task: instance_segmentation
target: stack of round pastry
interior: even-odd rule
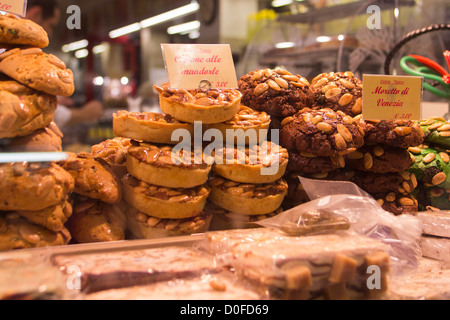
[[[288,191],[287,183],[282,178],[286,170],[289,160],[287,150],[271,142],[265,141],[260,144],[245,146],[227,146],[216,151],[215,156],[214,174],[208,182],[211,192],[209,199],[215,206],[208,207],[214,212],[212,226],[216,230],[233,228],[237,226],[248,227],[254,222],[273,215],[282,211],[281,205]]]
[[[442,210],[450,210],[450,133],[450,123],[441,117],[432,117],[418,122],[424,134],[424,144],[414,147],[408,149],[412,158],[414,161],[410,169],[411,173],[415,174],[419,182],[419,187],[414,191],[419,203],[420,210],[425,210],[430,206]]]
[[[0,37],[0,48],[5,50],[0,56],[0,151],[5,152],[58,152],[62,150],[62,134],[53,121],[54,114],[57,106],[57,96],[71,96],[75,90],[72,71],[57,57],[41,50],[49,45],[48,35],[43,28],[29,20],[19,18],[11,14],[0,15],[0,27],[3,31]],[[0,208],[0,246],[2,250],[66,244],[72,238],[65,225],[72,212],[72,207],[68,200],[69,195],[74,187],[73,177],[55,163],[8,163],[1,165]]]
[[[149,142],[143,143],[133,141],[133,145],[129,147],[127,155],[127,164],[128,174],[122,179],[124,194],[124,199],[128,204],[127,213],[128,227],[133,236],[137,238],[157,238],[165,236],[185,235],[207,231],[212,217],[203,211],[210,192],[209,187],[205,184],[212,166],[205,163],[202,154],[197,155],[193,152],[184,150],[174,150],[175,146],[154,144]]]
[[[74,180],[74,188],[72,196],[73,214],[68,220],[67,227],[71,233],[74,242],[83,243],[124,240],[126,231],[125,214],[121,205],[122,195],[122,186],[119,179],[112,169],[107,161],[90,153],[81,152],[77,154],[70,153],[68,159],[59,162],[62,168],[72,176]]]
[[[299,186],[298,176],[314,178],[321,178],[328,173],[343,169],[347,166],[346,159],[346,155],[354,152],[364,144],[364,130],[360,117],[352,117],[339,110],[335,111],[329,108],[320,109],[314,110],[309,108],[305,108],[291,116],[286,118],[281,122],[282,127],[280,133],[280,142],[282,146],[288,149],[290,158],[287,171],[286,178],[291,187],[290,192],[286,200],[287,206],[294,206],[306,202],[302,190],[298,190]]]

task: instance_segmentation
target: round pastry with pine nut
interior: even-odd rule
[[[414,174],[407,171],[380,173],[356,171],[352,178],[349,180],[365,191],[371,194],[386,193],[395,192],[393,193],[407,195],[413,192],[418,187],[418,182]]]
[[[1,33],[0,40],[0,47],[4,48],[23,47],[31,47],[44,48],[49,45],[49,40],[47,32],[38,24],[28,19],[19,18],[15,15],[7,13],[0,15],[0,29]]]
[[[265,184],[255,184],[241,183],[225,179],[221,177],[214,176],[207,182],[211,188],[211,193],[209,198],[214,204],[231,212],[247,215],[254,215],[267,214],[276,211],[281,205],[288,191],[288,185],[284,180],[280,179],[274,182]]]
[[[395,147],[387,145],[365,145],[355,151],[346,155],[348,167],[360,171],[369,171],[378,173],[397,172],[408,170],[412,163],[411,156],[407,149]]]
[[[30,88],[6,76],[0,75],[0,138],[11,138],[25,136],[30,134],[49,125],[53,120],[57,105],[57,101],[56,97]]]
[[[225,122],[215,124],[211,124],[206,127],[209,129],[216,129],[220,131],[224,139],[228,143],[233,143],[237,145],[252,144],[260,143],[266,139],[271,121],[270,117],[265,111],[258,111],[245,106],[241,105],[239,110],[233,117],[233,118]],[[228,137],[234,138],[234,142],[227,138]]]
[[[172,137],[173,132],[178,129],[186,130],[192,137],[194,132],[194,128],[193,124],[180,122],[168,114],[164,114],[152,112],[130,112],[123,110],[121,110],[114,114],[113,115],[113,130],[116,136],[122,137],[154,143],[169,144],[176,144],[179,142],[179,138]]]
[[[109,165],[112,171],[116,174],[118,178],[122,178],[127,172],[126,161],[128,149],[131,144],[131,139],[122,137],[116,137],[112,139],[108,139],[97,144],[91,147],[91,152],[94,157],[101,158],[105,160]]]
[[[419,207],[417,199],[411,194],[406,195],[394,193],[393,191],[389,193],[379,194],[372,194],[373,198],[379,203],[384,210],[393,213],[394,215],[409,214],[413,214],[418,211],[418,207]]]
[[[75,92],[74,83],[73,72],[67,68],[64,62],[54,55],[45,53],[40,48],[20,49],[16,48],[5,52],[0,55],[0,71],[17,81],[33,89],[44,92],[51,95],[60,96],[70,96]]]
[[[153,185],[137,179],[128,173],[122,180],[124,191],[124,199],[127,203],[145,214],[162,219],[179,219],[190,218],[199,215],[203,210],[207,199],[210,193],[210,189],[205,185],[198,186],[193,188],[170,188]]]
[[[74,187],[74,179],[70,174],[60,166],[55,163],[37,163],[20,162],[16,163],[8,163],[0,165],[0,205],[0,211],[15,211],[19,210],[34,211],[43,209],[60,203],[66,199],[69,193],[73,191]]]
[[[160,105],[162,112],[170,115],[177,120],[189,123],[200,122],[207,124],[220,123],[230,120],[239,110],[241,103],[242,94],[238,90],[232,89],[212,89],[205,91],[198,89],[191,89],[191,90],[171,88],[167,82],[161,86],[154,86],[155,90],[159,93]]]
[[[300,75],[295,75],[288,71],[283,69],[271,69],[267,68],[249,72],[238,79],[238,83],[239,89],[242,93],[242,104],[256,110],[263,111],[269,115],[275,117],[285,117],[293,115],[303,108],[312,106],[313,102],[313,93],[311,89],[308,80]]]
[[[362,95],[363,85],[361,80],[355,77],[353,73],[349,71],[345,72],[337,72],[323,73],[316,76],[311,82],[311,88],[314,94],[314,102],[313,109],[318,109],[329,108],[335,111],[340,110],[346,114],[351,116],[355,116],[362,113]]]
[[[248,147],[226,147],[216,150],[215,155],[215,159],[214,172],[223,177],[230,180],[243,183],[270,183],[282,178],[286,170],[288,164],[289,158],[287,150],[272,142],[265,141],[259,145],[255,144]]]
[[[211,223],[212,215],[211,213],[202,212],[200,214],[190,218],[178,219],[161,219],[141,212],[136,208],[129,206],[126,211],[128,228],[133,238],[142,239],[149,239],[178,236],[184,236],[208,231]]]
[[[418,123],[407,120],[365,120],[365,133],[364,140],[366,144],[384,144],[401,148],[407,148],[413,146],[417,146],[423,143],[424,134]]]
[[[142,181],[152,184],[170,188],[190,188],[205,184],[212,166],[204,161],[202,152],[198,156],[192,151],[182,150],[174,151],[172,146],[167,146],[152,144],[132,142],[136,144],[129,147],[127,157],[127,169],[130,174]]]
[[[317,156],[323,156],[327,157],[351,153],[364,144],[364,130],[358,117],[354,118],[345,114],[341,111],[336,112],[328,108],[324,109],[316,110],[305,108],[294,115],[286,118],[281,123],[282,127],[280,131],[280,144],[289,150],[300,152],[307,152]]]

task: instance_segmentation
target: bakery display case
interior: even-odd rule
[[[449,299],[450,177],[450,122],[439,115],[416,119],[366,118],[363,111],[378,106],[367,106],[368,82],[360,73],[374,69],[368,59],[354,70],[340,59],[358,46],[348,35],[325,44],[263,50],[258,51],[257,67],[250,67],[249,52],[255,48],[251,42],[239,67],[233,59],[225,66],[228,72],[243,66],[246,71],[232,75],[238,86],[227,87],[228,82],[189,78],[195,85],[177,88],[171,86],[174,75],[178,79],[215,64],[210,70],[222,70],[221,57],[231,47],[195,44],[173,46],[174,52],[183,55],[184,74],[168,74],[169,81],[150,84],[159,107],[143,111],[138,97],[124,84],[118,102],[107,95],[111,113],[100,125],[106,130],[85,140],[83,150],[65,148],[63,130],[54,122],[59,97],[71,97],[76,89],[74,71],[55,54],[44,53],[49,43],[46,32],[28,19],[8,14],[0,16],[0,25],[25,27],[34,37],[0,37],[5,50],[0,55],[0,193],[0,300],[187,300],[256,301],[259,314],[268,314],[269,300],[406,300]],[[344,1],[300,11],[306,4],[295,1],[296,14],[279,13],[274,25],[307,25],[310,31],[321,31],[320,24],[350,17],[349,26],[367,6],[367,1]],[[382,92],[390,80],[403,84],[401,76],[385,75],[377,92],[387,101],[409,93]],[[413,6],[415,1],[372,1],[384,12]],[[220,14],[219,2],[201,2],[204,11],[213,5],[215,13],[207,18],[209,27]],[[422,102],[415,100],[397,111],[404,115]],[[170,312],[186,314],[187,310],[173,307]],[[446,90],[448,73],[444,66],[443,85]],[[205,63],[202,53],[211,55]]]

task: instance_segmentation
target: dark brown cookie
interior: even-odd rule
[[[253,109],[260,111],[264,111],[271,116],[280,116],[285,117],[293,115],[298,111],[306,107],[311,107],[313,103],[313,93],[310,88],[310,84],[307,79],[299,75],[293,75],[288,71],[281,69],[271,70],[273,69],[259,69],[242,76],[238,81],[238,85],[242,95],[241,103]]]
[[[418,183],[416,178],[414,174],[412,174],[407,171],[378,174],[379,173],[357,171],[353,176],[350,181],[354,182],[358,186],[365,191],[371,194],[384,193],[394,192],[395,193],[405,195],[409,194],[417,187]]]
[[[391,212],[395,215],[400,215],[406,213],[414,213],[418,211],[418,202],[412,194],[407,195],[399,194],[392,192],[388,193],[384,193],[372,194],[372,195],[385,211]]]
[[[315,77],[311,82],[311,88],[314,93],[314,109],[330,108],[336,111],[340,110],[349,115],[354,116],[362,113],[362,81],[354,76],[352,72],[346,71],[348,72],[337,72],[323,73]]]
[[[355,151],[364,144],[364,131],[360,124],[360,119],[346,115],[341,111],[336,112],[330,109],[313,110],[305,108],[293,116],[285,118],[282,123],[282,128],[280,132],[280,142],[282,146],[291,151],[308,152],[318,156],[332,156],[343,155]]]
[[[289,155],[288,170],[297,172],[300,174],[310,174],[328,172],[341,168],[345,167],[345,158],[342,156],[323,157],[319,157],[309,153],[305,152],[298,153],[296,152],[290,152]]]
[[[424,134],[418,123],[406,120],[366,120],[364,129],[365,133],[365,139],[366,144],[384,144],[402,148],[406,148],[419,145],[423,143]]]
[[[411,157],[407,149],[399,148],[386,145],[365,145],[356,151],[346,155],[348,167],[361,171],[369,171],[378,173],[397,172],[403,171],[409,169],[412,164]]]

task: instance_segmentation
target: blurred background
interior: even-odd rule
[[[167,79],[160,43],[225,43],[231,45],[238,77],[257,68],[282,66],[294,73],[298,73],[310,79],[321,72],[350,70],[360,77],[365,73],[383,73],[386,56],[400,39],[409,32],[429,25],[450,22],[450,0],[389,0],[367,1],[335,0],[135,0],[58,0],[60,19],[52,34],[50,46],[43,50],[59,56],[75,73],[76,91],[72,98],[71,108],[80,108],[90,101],[95,100],[100,102],[103,108],[101,117],[93,117],[90,121],[64,126],[66,149],[81,150],[85,147],[112,137],[112,114],[119,109],[127,109],[135,111],[158,111],[158,99],[152,85],[165,83]],[[426,56],[446,67],[443,51],[450,48],[450,30],[430,33],[408,42],[393,59],[390,72],[400,74],[404,72],[398,67],[399,57],[412,53]],[[446,99],[424,92],[424,100],[430,103],[434,115],[444,112],[448,103]],[[371,4],[380,9],[380,15],[376,17],[380,27],[373,29],[368,28],[368,19],[374,17],[366,10]],[[79,17],[80,29],[72,29],[68,26]],[[80,9],[78,13],[70,10],[74,4]]]

